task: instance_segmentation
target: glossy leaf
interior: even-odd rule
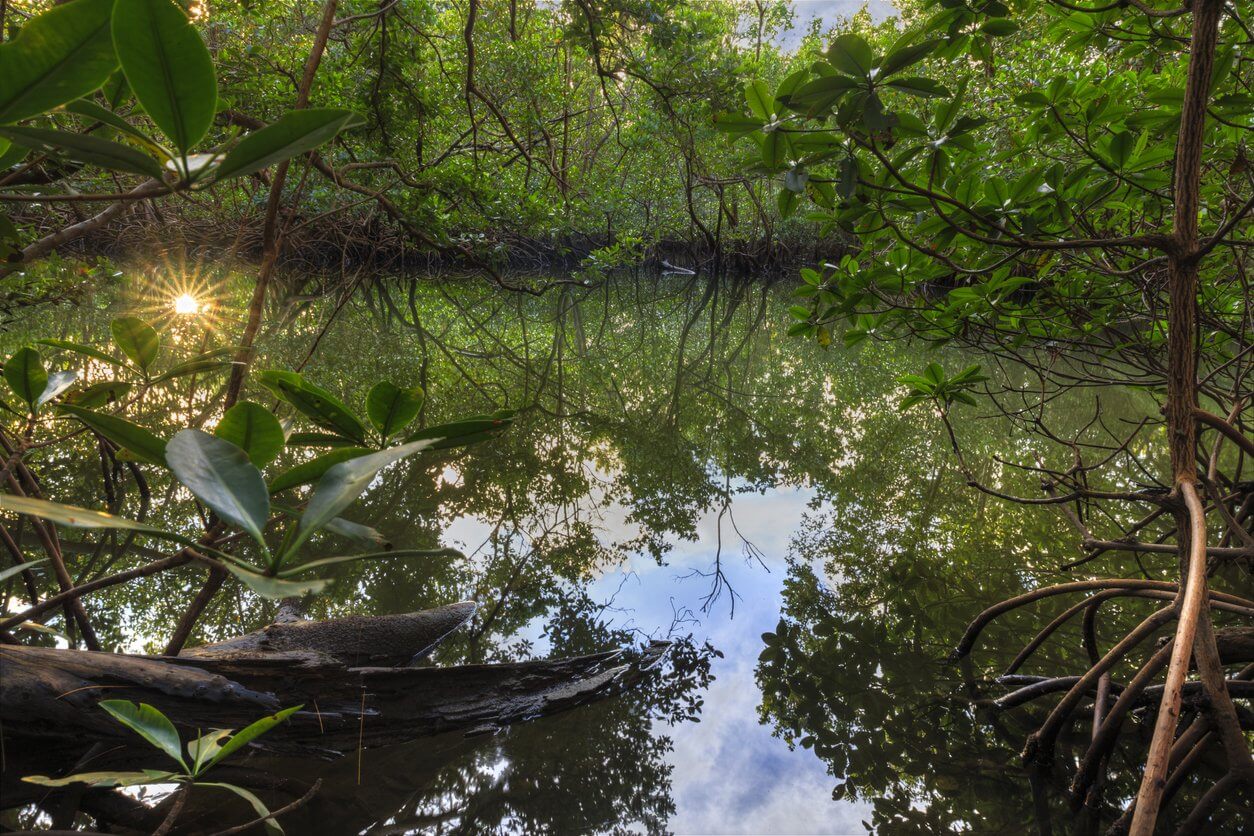
[[[136,704],[128,700],[105,700],[98,703],[99,707],[175,760],[187,770],[187,765],[183,755],[181,742],[177,731],[169,719],[157,709],[145,703]]]
[[[18,126],[0,128],[0,134],[12,142],[53,156],[62,155],[72,160],[94,165],[110,170],[132,173],[158,179],[162,178],[162,167],[158,161],[126,145],[91,135],[39,128]]]
[[[422,406],[424,397],[422,389],[418,387],[402,389],[390,381],[381,381],[374,386],[367,395],[366,404],[367,415],[382,437],[386,439],[403,429],[416,417]]]
[[[859,78],[868,76],[874,65],[874,56],[871,48],[863,38],[854,34],[845,34],[835,38],[827,51],[828,58],[832,65],[842,72]]]
[[[214,429],[214,435],[230,442],[244,451],[256,467],[263,468],[275,459],[284,447],[284,433],[278,419],[268,410],[256,403],[245,401],[236,404],[227,411]]]
[[[131,384],[124,381],[101,381],[90,385],[79,391],[70,393],[65,400],[67,404],[86,409],[95,409],[121,399],[131,388]]]
[[[200,782],[197,786],[208,787],[216,787],[227,790],[241,797],[251,805],[259,818],[263,818],[270,815],[270,811],[266,806],[257,796],[247,789],[232,784],[212,782]],[[273,818],[265,818],[263,824],[266,832],[275,836],[281,836],[284,832],[282,827]]]
[[[217,101],[217,86],[211,57],[203,40],[182,9],[172,0],[116,0],[112,23],[112,35],[118,58],[133,93],[150,118],[181,152],[186,152],[203,139],[212,123]]]
[[[120,417],[87,409],[77,405],[67,403],[60,406],[61,411],[76,418],[100,435],[132,453],[142,461],[157,465],[166,465],[166,453],[167,443],[147,429]]]
[[[230,442],[196,429],[183,429],[170,440],[166,448],[166,463],[181,483],[222,519],[243,529],[257,541],[264,544],[263,531],[270,515],[269,494],[261,473],[241,448]]]
[[[310,581],[294,581],[263,574],[257,571],[244,568],[232,563],[225,563],[225,568],[251,590],[262,597],[273,600],[319,593],[329,585],[329,580],[318,579]]]
[[[156,358],[160,348],[160,337],[152,326],[137,317],[122,317],[111,322],[111,331],[115,341],[124,354],[140,369],[146,372]]]
[[[40,344],[65,350],[105,362],[115,366],[126,366],[124,361],[91,346],[86,345],[66,340],[56,339],[42,339],[37,341]]]
[[[316,482],[329,469],[336,464],[371,453],[372,449],[359,447],[343,447],[318,456],[311,460],[297,465],[278,475],[269,486],[272,494],[291,488]]]
[[[345,405],[329,392],[304,380],[299,374],[288,372],[266,371],[258,379],[278,397],[287,402],[316,424],[360,444],[365,442],[366,430],[358,418],[351,413]]]
[[[148,784],[164,783],[175,777],[175,773],[150,770],[143,771],[106,771],[79,773],[61,778],[51,778],[47,776],[37,775],[22,777],[23,781],[47,787],[63,787],[80,782],[94,788],[123,787],[138,786]]]
[[[88,529],[116,529],[137,531],[174,538],[174,536],[150,526],[100,511],[52,502],[45,500],[0,493],[0,509],[16,513],[39,517],[60,525]]]
[[[207,763],[211,766],[219,762],[250,743],[276,726],[284,722],[304,706],[299,705],[284,709],[274,714],[257,720],[234,734]]]
[[[35,116],[92,92],[103,84],[117,65],[108,27],[114,0],[74,0],[49,9],[30,20],[11,41],[0,45],[0,124],[10,124]]]
[[[282,160],[288,159],[311,150],[333,138],[345,128],[363,123],[361,117],[349,110],[312,108],[287,113],[274,123],[249,134],[228,152],[215,171],[215,178],[219,180],[251,174]]]
[[[17,351],[5,362],[3,372],[5,380],[11,390],[31,408],[36,408],[38,398],[44,391],[48,383],[48,376],[38,351],[30,347],[23,347]]]
[[[293,549],[316,531],[324,526],[361,495],[379,471],[390,464],[413,454],[430,448],[436,441],[429,439],[408,443],[334,465],[320,478],[301,519]]]

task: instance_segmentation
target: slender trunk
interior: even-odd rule
[[[228,408],[236,403],[254,353],[253,343],[260,327],[266,292],[281,249],[281,231],[278,226],[278,213],[290,161],[284,159],[276,168],[268,198],[263,230],[263,255],[258,277],[250,303],[246,325],[228,384],[223,408]],[[294,109],[306,108],[316,72],[325,49],[335,17],[338,0],[326,0],[313,46],[306,62]]]
[[[1214,639],[1206,611],[1206,513],[1197,492],[1197,368],[1198,222],[1201,168],[1209,91],[1223,0],[1199,0],[1195,1],[1188,74],[1176,152],[1172,246],[1169,253],[1168,366],[1165,412],[1175,495],[1179,503],[1174,513],[1180,538],[1181,584],[1176,604],[1179,619],[1162,700],[1131,825],[1133,836],[1149,836],[1153,833],[1164,790],[1179,714],[1184,683],[1189,671],[1195,639],[1211,643],[1199,657],[1209,662],[1215,658]],[[1219,717],[1233,710],[1226,691],[1208,694]],[[1203,681],[1215,679],[1211,669]]]

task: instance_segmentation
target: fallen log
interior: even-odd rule
[[[413,665],[474,614],[473,602],[404,615],[282,622],[235,639],[186,651],[178,656],[145,656],[10,645],[0,646],[0,727],[6,757],[0,783],[4,808],[30,802],[44,792],[19,778],[34,773],[60,775],[72,771],[89,747],[112,747],[107,760],[145,767],[157,755],[96,705],[102,699],[126,699],[155,706],[174,722],[184,740],[211,728],[239,728],[278,709],[301,705],[305,708],[251,745],[272,753],[329,759],[351,751],[443,735],[480,733],[545,716],[614,694],[636,682],[666,651],[662,642],[638,652],[618,650],[565,659],[443,667]]]

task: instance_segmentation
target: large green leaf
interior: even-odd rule
[[[269,370],[262,373],[259,377],[260,382],[268,388],[278,397],[287,402],[312,421],[322,427],[360,444],[365,442],[366,430],[359,419],[340,401],[329,392],[304,380],[298,373]]]
[[[264,544],[263,531],[270,514],[269,495],[263,477],[246,452],[230,442],[196,429],[184,429],[175,435],[166,446],[166,462],[180,482],[224,520],[245,530],[257,541]]]
[[[68,112],[73,113],[109,126],[120,132],[124,133],[148,147],[163,154],[169,155],[148,136],[111,110],[103,107],[90,99],[80,99],[66,105],[64,109]]]
[[[492,415],[474,417],[451,423],[429,427],[415,432],[405,438],[406,442],[430,439],[434,441],[431,450],[441,450],[476,443],[486,439],[510,426],[514,419],[514,412],[506,410]]]
[[[181,8],[172,0],[116,0],[111,31],[117,55],[132,91],[153,122],[171,139],[178,150],[185,153],[203,139],[211,126],[217,103],[217,86],[211,56],[202,38]]]
[[[86,409],[94,409],[120,399],[131,389],[131,383],[123,381],[110,381],[97,382],[67,396],[66,402],[71,405]]]
[[[141,460],[151,464],[166,466],[166,453],[167,443],[147,429],[117,416],[98,412],[73,404],[62,404],[60,408],[62,412],[73,416],[99,434],[132,453]]]
[[[125,366],[124,361],[91,346],[66,340],[47,338],[38,340],[39,344],[46,345],[103,361],[113,366]]]
[[[145,321],[136,317],[122,317],[111,322],[111,331],[116,343],[133,363],[145,372],[156,359],[160,345],[160,338],[155,329]]]
[[[874,55],[871,48],[863,38],[854,34],[844,34],[833,40],[827,52],[828,59],[836,69],[853,76],[861,78],[868,77],[874,65]]]
[[[13,166],[20,162],[30,152],[25,147],[14,145],[7,140],[0,138],[0,173],[5,173]]]
[[[45,11],[23,26],[17,37],[0,47],[0,124],[8,124],[32,117],[85,95],[100,87],[117,65],[109,31],[110,15],[114,0],[74,0]]]
[[[0,493],[0,509],[42,518],[57,524],[78,528],[91,529],[117,529],[138,531],[174,539],[182,539],[147,525],[100,511],[56,503],[45,500]]]
[[[331,139],[344,129],[362,122],[361,118],[351,111],[339,109],[306,109],[287,113],[274,123],[251,133],[230,150],[215,171],[215,178],[219,180],[246,175],[313,149]]]
[[[315,482],[329,469],[336,464],[371,453],[371,448],[355,447],[345,447],[336,449],[293,467],[278,475],[270,485],[270,493],[277,493],[283,490]]]
[[[197,786],[210,787],[218,787],[229,791],[241,797],[251,805],[259,818],[264,818],[263,824],[266,831],[273,836],[280,836],[284,833],[283,829],[275,819],[266,817],[270,816],[270,811],[262,801],[251,791],[233,784],[213,782],[200,782]]]
[[[171,721],[159,710],[145,703],[136,704],[128,700],[105,700],[98,703],[99,707],[175,760],[186,770],[187,765],[183,755],[181,742],[177,731]]]
[[[374,386],[367,395],[366,408],[368,417],[385,440],[406,427],[416,417],[422,406],[424,395],[422,389],[418,387],[403,389],[389,381],[381,381]]]
[[[16,352],[5,362],[3,371],[4,377],[11,390],[32,408],[36,408],[37,400],[47,386],[48,377],[39,352],[30,347],[23,347]]]
[[[264,598],[273,600],[319,593],[327,587],[330,581],[322,579],[307,581],[294,581],[263,574],[231,563],[224,563],[225,567],[237,578],[257,594]]]
[[[208,765],[213,765],[224,759],[283,722],[304,706],[298,705],[280,711],[274,714],[257,720],[234,734],[208,761]]]
[[[273,461],[284,447],[284,431],[277,418],[268,410],[256,403],[243,401],[228,409],[215,428],[214,435],[230,442],[245,451],[254,465],[261,468]]]
[[[356,458],[332,466],[319,480],[302,516],[297,532],[297,536],[289,551],[293,550],[313,533],[324,526],[361,495],[379,471],[388,465],[413,454],[431,448],[436,441],[428,439],[408,443]]]
[[[158,179],[162,177],[161,164],[156,160],[126,145],[91,135],[31,127],[13,126],[0,129],[0,135],[15,143],[54,156],[63,155],[73,160],[98,166],[106,169],[142,175]]]
[[[76,783],[83,783],[95,788],[126,787],[148,784],[165,783],[175,777],[175,773],[152,770],[136,771],[105,771],[80,773],[61,778],[51,778],[47,776],[37,775],[22,777],[23,781],[43,786],[54,787],[64,787]]]

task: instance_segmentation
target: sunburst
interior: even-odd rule
[[[164,330],[189,333],[216,332],[229,329],[231,324],[230,281],[228,276],[213,273],[198,262],[188,262],[183,257],[165,257],[161,263],[145,270],[146,280],[137,284],[132,305],[135,314]]]

